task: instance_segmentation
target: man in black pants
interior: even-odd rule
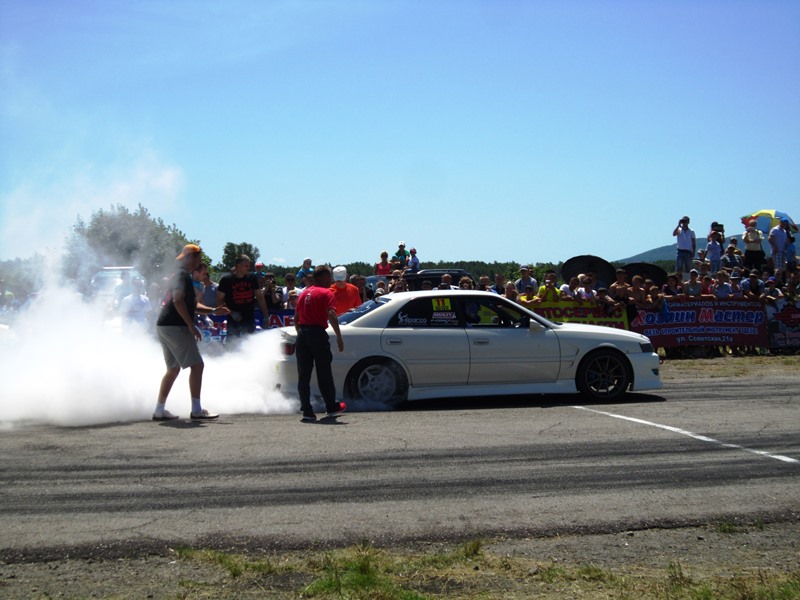
[[[295,326],[297,331],[296,356],[298,375],[298,390],[304,422],[313,422],[317,420],[310,402],[310,383],[312,371],[316,366],[318,386],[325,402],[327,416],[332,417],[342,414],[346,408],[345,403],[336,401],[336,391],[331,368],[332,356],[329,339],[326,329],[329,322],[335,333],[339,352],[343,351],[344,345],[337,318],[335,297],[329,288],[332,282],[332,272],[328,266],[318,266],[314,271],[313,284],[303,290],[297,303],[295,315]]]

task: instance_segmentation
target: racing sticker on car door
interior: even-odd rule
[[[458,325],[458,319],[456,313],[452,308],[450,298],[435,298],[432,300],[433,308],[431,318],[431,326],[451,326]]]

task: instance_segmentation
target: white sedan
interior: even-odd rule
[[[332,368],[339,398],[354,403],[353,407],[379,404],[396,405],[405,401],[450,397],[574,393],[601,400],[615,399],[627,391],[660,389],[659,358],[648,338],[640,334],[607,327],[567,323],[554,323],[494,293],[464,290],[436,290],[387,294],[339,317],[345,350],[337,353],[333,332],[329,329],[333,354]],[[281,330],[283,351],[279,364],[281,390],[296,392],[297,374],[294,356],[295,330],[288,327]]]

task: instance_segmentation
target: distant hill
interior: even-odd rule
[[[612,262],[617,262],[625,264],[639,262],[654,263],[658,261],[674,261],[677,253],[677,244],[672,244],[649,250],[631,257]],[[765,235],[765,239],[762,242],[762,247],[768,257],[770,254],[770,247]],[[705,248],[705,239],[697,241],[698,249]],[[740,239],[740,247],[743,248]]]
[[[677,244],[672,244],[652,249],[630,257],[613,261],[625,264],[641,262],[654,263],[658,261],[674,261],[677,253]]]

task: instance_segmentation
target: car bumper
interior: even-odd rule
[[[631,363],[634,375],[634,380],[630,391],[638,391],[659,389],[663,387],[660,375],[660,358],[656,352],[651,353],[629,354],[628,357]]]

